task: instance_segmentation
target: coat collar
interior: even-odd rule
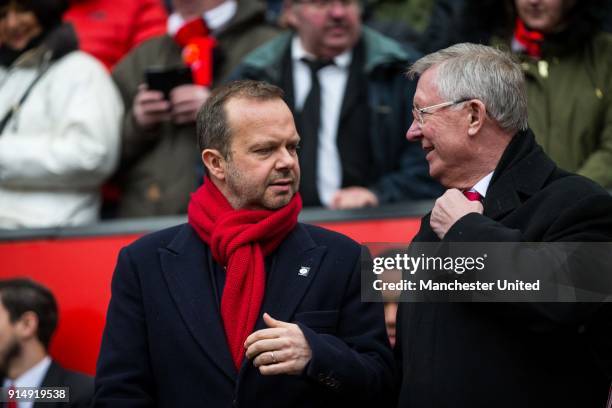
[[[230,380],[236,381],[237,375],[226,341],[220,314],[211,280],[207,259],[210,255],[210,250],[200,239],[190,225],[185,224],[168,246],[157,249],[160,255],[162,271],[170,292],[189,331],[204,352]],[[260,315],[267,312],[275,318],[289,322],[315,277],[326,248],[316,245],[303,224],[297,224],[296,228],[291,232],[279,247],[274,256],[270,273],[273,279],[266,283],[266,291]],[[256,325],[256,330],[265,328],[261,317]],[[300,275],[299,271],[308,268],[307,276]],[[246,364],[242,365],[241,373],[245,370]]]
[[[514,136],[503,154],[494,172],[488,192],[484,202],[485,214],[495,220],[499,219],[504,215],[516,208],[541,189],[556,167],[555,163],[547,156],[536,142],[532,130],[519,132]]]

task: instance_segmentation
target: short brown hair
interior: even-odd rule
[[[30,279],[18,278],[12,279],[0,280],[0,302],[8,312],[11,323],[14,323],[22,317],[24,313],[30,311],[36,314],[38,318],[38,324],[37,337],[47,350],[52,336],[56,328],[58,320],[58,309],[56,301],[52,293],[49,289]]]
[[[254,99],[263,101],[275,99],[283,99],[284,93],[279,87],[261,81],[245,80],[241,80],[232,82],[217,88],[213,91],[206,102],[200,110],[197,116],[197,131],[199,148],[201,152],[207,149],[213,149],[217,150],[226,158],[228,157],[232,134],[225,109],[226,103],[233,98],[239,98]]]

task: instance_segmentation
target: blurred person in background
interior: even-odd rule
[[[605,31],[611,8],[609,0],[490,0],[458,1],[438,0],[434,9],[435,14],[421,42],[421,51],[431,52],[457,42],[474,42],[510,48],[520,58],[526,78],[528,101],[529,124],[546,153],[563,169],[588,177],[607,188],[612,188],[612,35]]]
[[[300,189],[305,206],[323,206],[335,209],[359,208],[406,200],[430,199],[442,192],[439,185],[429,177],[423,153],[416,145],[407,142],[404,135],[410,123],[410,110],[415,84],[403,75],[405,67],[416,55],[410,55],[396,42],[367,27],[362,27],[361,6],[358,0],[296,0],[287,2],[286,19],[294,31],[275,38],[247,56],[231,77],[267,81],[285,90],[286,99],[295,116],[301,140],[300,159],[302,166],[302,178]]]
[[[603,2],[596,0],[514,0],[516,15],[510,40],[512,50],[521,56],[527,81],[529,123],[537,137],[537,141],[561,168],[590,178],[607,188],[612,188],[612,36],[601,31],[601,15],[599,7]],[[506,45],[509,37],[505,36]]]
[[[69,403],[36,403],[21,401],[12,406],[10,402],[3,406],[19,408],[43,407],[89,407],[93,394],[93,378],[63,368],[48,355],[49,344],[58,322],[58,308],[53,295],[48,289],[33,281],[25,279],[0,280],[0,379],[2,387],[9,388],[14,387],[17,391],[22,387],[68,387]]]
[[[167,34],[148,40],[133,51],[114,68],[113,75],[127,108],[122,130],[122,154],[119,168],[115,179],[122,192],[117,214],[121,217],[141,217],[186,213],[189,192],[194,191],[202,179],[203,172],[194,137],[196,113],[209,96],[210,88],[221,82],[246,54],[277,34],[277,29],[267,24],[264,4],[258,1],[214,0],[173,0],[173,12],[167,21]],[[145,73],[149,69],[170,70],[188,66],[192,67],[193,83],[174,86],[167,94],[149,87]],[[213,41],[215,45],[210,58],[197,44],[203,41]],[[212,81],[200,81],[197,72],[201,68],[212,70]],[[194,57],[199,60],[194,64],[188,60]]]
[[[69,7],[64,16],[64,20],[73,24],[79,41],[80,49],[91,54],[101,61],[109,70],[126,54],[133,48],[148,39],[165,33],[167,14],[165,7],[161,0],[69,0]]]
[[[62,23],[62,15],[67,5],[66,1],[56,0],[16,1],[12,0],[0,0],[0,228],[21,228],[66,226],[93,223],[98,219],[100,186],[108,175],[114,170],[118,154],[119,128],[123,106],[117,90],[103,66],[92,57],[77,50],[77,41],[72,27]]]

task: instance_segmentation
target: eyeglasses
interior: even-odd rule
[[[346,7],[354,5],[358,3],[358,0],[297,0],[294,2],[301,4],[308,4],[320,9],[327,9],[331,7],[334,3],[338,3],[341,5]]]
[[[446,107],[452,106],[461,103],[465,102],[470,100],[472,98],[467,98],[456,101],[448,101],[422,108],[417,108],[413,106],[412,111],[414,121],[415,119],[422,127],[424,124],[424,115],[428,114],[432,114],[436,111]]]

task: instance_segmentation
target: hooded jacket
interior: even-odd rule
[[[0,228],[13,228],[52,227],[87,224],[97,221],[99,209],[99,189],[105,178],[114,170],[118,155],[120,118],[123,112],[123,106],[117,91],[103,66],[89,55],[77,51],[77,41],[71,26],[63,25],[49,30],[39,45],[24,52],[8,66],[0,65],[0,118],[13,111],[0,136]],[[30,87],[27,98],[18,104]]]

